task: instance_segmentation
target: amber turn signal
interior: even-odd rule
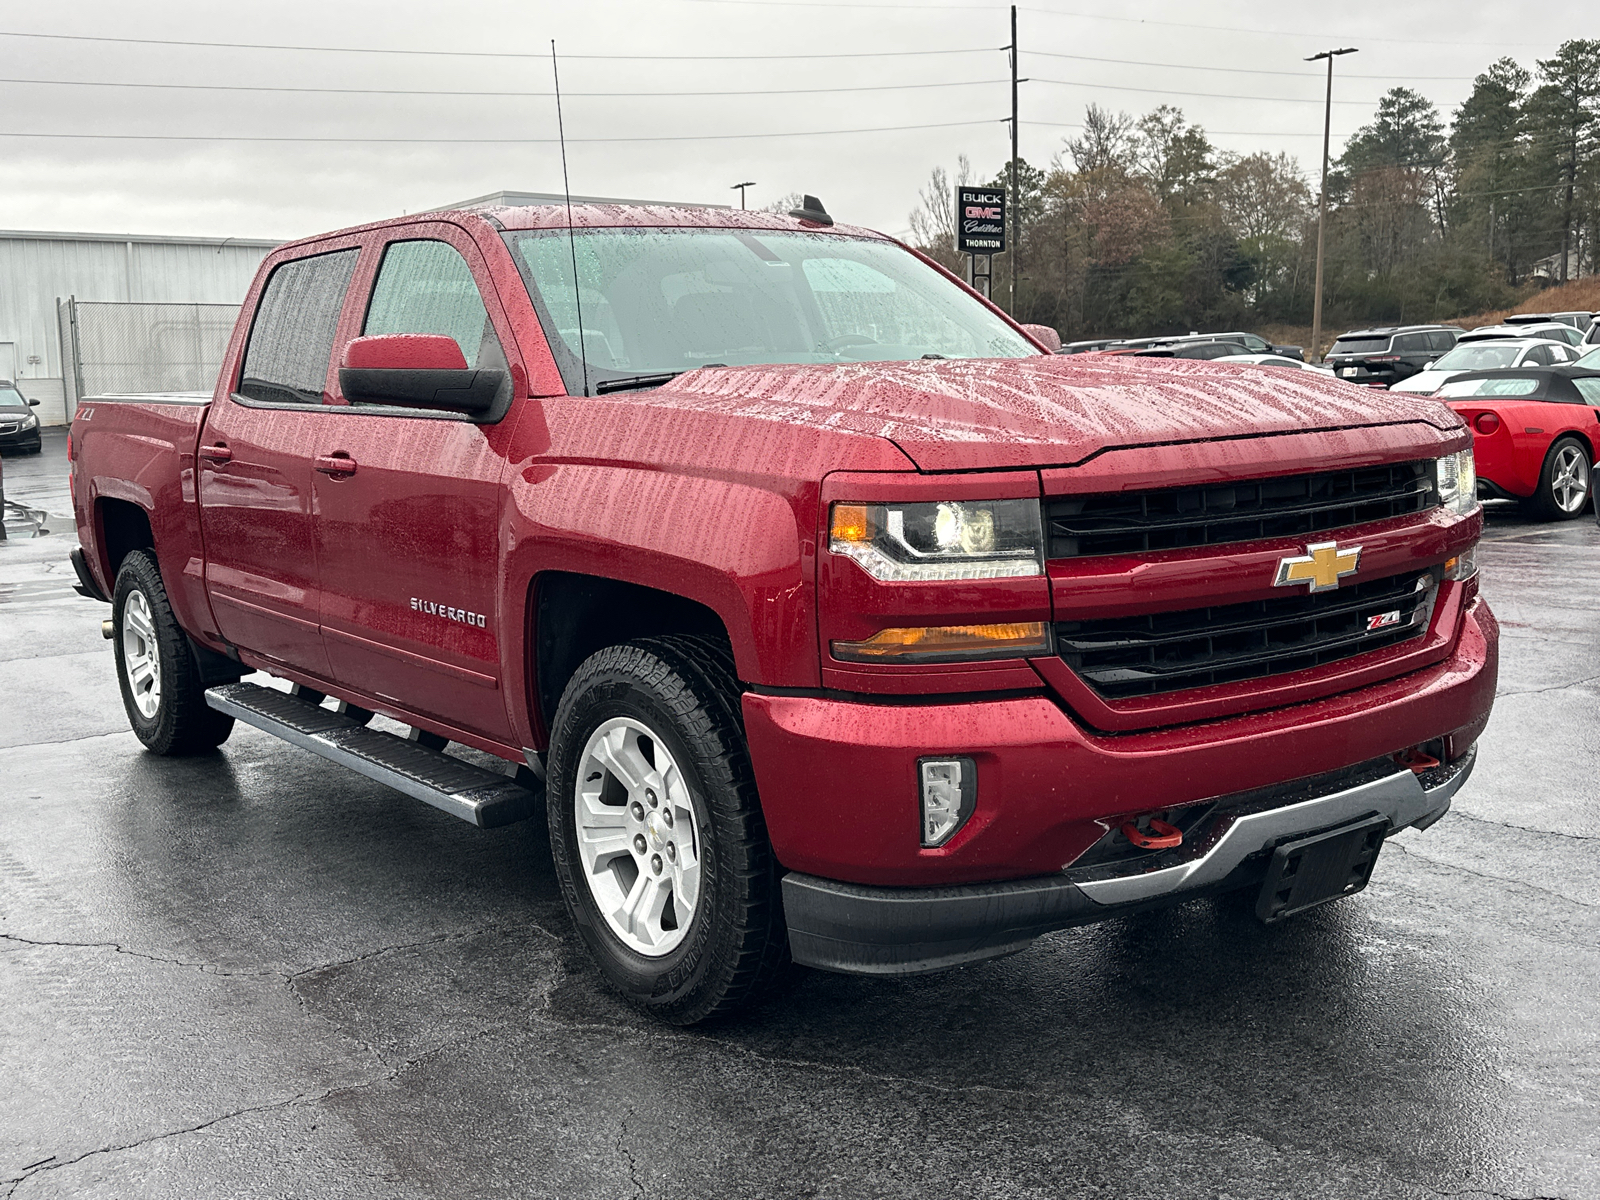
[[[1005,657],[1022,657],[1049,654],[1051,647],[1050,631],[1045,622],[1016,622],[964,626],[908,627],[885,629],[862,641],[833,641],[832,650],[834,658],[848,661],[909,662],[946,662]]]
[[[864,544],[870,542],[872,537],[868,506],[861,504],[840,504],[833,505],[830,533],[830,541],[855,544]]]

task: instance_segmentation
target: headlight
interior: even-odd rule
[[[1467,449],[1435,460],[1435,483],[1442,505],[1451,511],[1460,514],[1470,513],[1477,505],[1475,464],[1472,449]]]
[[[892,504],[835,503],[831,513],[829,550],[851,558],[876,579],[896,582],[1014,578],[1044,574],[1044,557],[1041,509],[1038,500],[1011,500]]]

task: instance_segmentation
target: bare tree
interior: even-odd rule
[[[1311,196],[1296,160],[1286,153],[1257,152],[1246,156],[1227,156],[1215,179],[1215,196],[1229,222],[1240,236],[1255,239],[1296,236],[1310,209]]]
[[[1081,173],[1111,168],[1127,170],[1133,159],[1136,143],[1133,118],[1126,112],[1113,113],[1091,103],[1086,111],[1083,133],[1080,138],[1067,140],[1067,147],[1077,169]]]
[[[928,185],[919,192],[920,206],[909,215],[913,244],[934,259],[954,269],[960,265],[960,257],[956,250],[957,219],[954,195],[955,188],[969,185],[971,181],[971,167],[966,155],[957,158],[957,171],[953,183],[943,167],[933,167]]]
[[[756,210],[784,215],[786,215],[791,211],[803,207],[804,197],[800,192],[790,192]]]

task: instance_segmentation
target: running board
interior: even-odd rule
[[[525,819],[536,811],[538,796],[510,778],[389,733],[371,729],[353,719],[283,692],[241,681],[206,690],[208,706],[483,828],[493,828]]]

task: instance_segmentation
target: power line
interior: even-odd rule
[[[298,87],[275,85],[225,85],[180,83],[0,78],[0,84],[113,88],[351,95],[398,95],[448,97],[551,98],[554,92],[539,91],[456,90]],[[819,88],[768,89],[715,91],[619,92],[566,92],[565,97],[604,98],[646,98],[747,96],[849,93],[1001,85],[1010,81],[997,79],[967,81]]]
[[[1341,39],[1349,34],[1319,33],[1302,30],[1287,30],[1226,26],[1142,18],[1031,7],[1024,7],[1022,11],[1063,18],[1110,21],[1132,24],[1281,37],[1290,37],[1301,40]],[[1548,42],[1514,42],[1499,40],[1487,42],[1469,41],[1447,41],[1416,38],[1389,38],[1373,36],[1364,30],[1359,33],[1362,41],[1392,43],[1410,46],[1423,45],[1473,47],[1548,47]]]
[[[1087,88],[1097,90],[1108,90],[1198,98],[1216,98],[1274,103],[1306,103],[1322,105],[1325,101],[1315,98],[1302,98],[1198,92],[1170,89],[1136,87],[1123,85],[1099,84],[1043,78],[1030,75],[1029,81],[1063,86]],[[1354,105],[1370,108],[1375,106],[1376,101],[1348,100],[1334,100],[1335,104]]]
[[[981,11],[1003,14],[1004,6],[985,4],[924,4],[870,0],[831,2],[827,0],[678,0],[678,2],[732,5],[739,7],[795,7],[852,10],[860,9]],[[1134,24],[1304,39],[1339,38],[1342,34],[1310,33],[1300,30],[1280,30],[1193,23],[1072,11],[1021,5],[1019,11],[1060,18],[1114,21]],[[1374,37],[1362,32],[1363,41],[1386,42],[1406,45],[1473,46],[1511,46],[1542,47],[1549,43],[1494,41],[1490,42],[1433,40],[1417,38],[1392,38]]]
[[[494,144],[517,145],[558,144],[558,138],[518,137],[497,138],[475,137],[440,137],[436,138],[230,135],[130,134],[8,131],[0,130],[1,138],[81,140],[275,143],[390,144]],[[581,138],[567,139],[570,144],[663,143],[849,135],[995,125],[1006,123],[1001,119],[866,128],[726,134]]]
[[[106,35],[78,35],[0,30],[0,36],[60,41],[169,46],[211,49],[233,49],[441,57],[543,59],[541,54],[507,51],[483,51],[321,46],[121,37]],[[645,55],[606,54],[564,54],[563,59],[603,61],[754,61],[844,59],[957,55],[996,52],[994,47],[811,54],[667,54]]]
[[[1168,63],[1118,59],[1095,56],[1033,50],[1024,50],[1025,54],[1084,62],[1184,70],[1279,76],[1316,80],[1321,78],[1321,72],[1292,71],[1206,65]],[[1345,74],[1340,78],[1353,79],[1461,82],[1471,82],[1475,76],[1431,76],[1409,75]]]

